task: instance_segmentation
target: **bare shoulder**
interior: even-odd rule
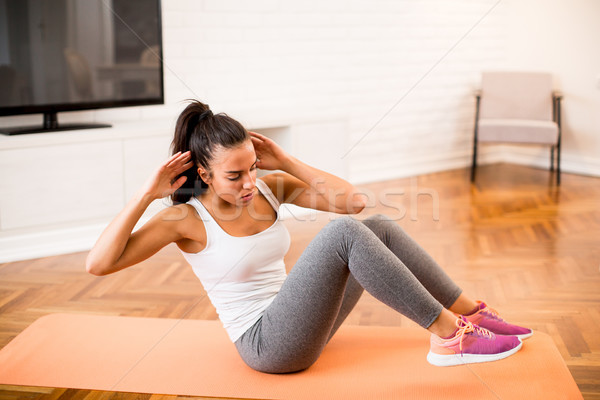
[[[297,178],[285,172],[278,172],[276,173],[269,174],[260,178],[270,189],[280,203],[285,203],[298,196],[299,191],[301,192],[307,188],[306,184]]]
[[[286,193],[290,193],[290,185],[293,184],[293,177],[287,173],[281,172],[272,173],[259,178],[261,180],[268,186],[272,193],[273,193],[280,203],[283,203],[286,197]]]
[[[156,215],[160,216],[162,221],[167,222],[171,222],[176,223],[181,222],[190,217],[190,213],[194,212],[195,214],[195,210],[192,205],[186,204],[178,204],[163,209]]]
[[[173,224],[175,229],[180,233],[181,239],[176,241],[177,246],[182,250],[186,252],[193,253],[199,252],[206,246],[207,238],[206,232],[203,221],[194,207],[188,204],[179,204],[167,208],[161,211],[164,223]]]
[[[186,204],[179,204],[163,209],[153,216],[149,222],[143,228],[156,234],[164,234],[167,232],[174,236],[174,240],[178,240],[182,238],[188,238],[201,239],[205,237],[204,223],[193,206]]]

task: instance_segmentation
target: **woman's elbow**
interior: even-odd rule
[[[365,196],[361,192],[356,192],[348,197],[346,207],[346,213],[351,214],[357,214],[361,212],[367,205]]]
[[[89,273],[96,276],[102,276],[107,275],[107,270],[105,266],[104,266],[100,263],[96,261],[92,258],[88,256],[86,260],[86,265],[85,263],[86,271]]]
[[[349,209],[349,214],[358,214],[366,207],[366,203],[362,202],[364,203],[356,204],[353,207]]]
[[[86,264],[86,271],[90,274],[96,276],[102,276],[106,274],[101,270],[101,269],[96,266],[92,264]]]

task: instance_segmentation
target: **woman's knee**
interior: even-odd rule
[[[398,224],[388,216],[381,214],[375,214],[361,221],[348,216],[337,218],[329,223],[326,227],[329,230],[353,237],[359,234],[364,234],[369,231],[375,234],[381,239],[386,240],[398,233],[405,235],[407,235]]]
[[[390,222],[394,222],[391,218],[386,215],[378,213],[370,216],[363,220],[363,223],[368,224],[370,224],[389,221]]]
[[[333,230],[337,230],[343,232],[352,232],[357,229],[361,229],[361,222],[349,216],[342,216],[331,221],[327,224],[326,228]]]
[[[396,226],[399,227],[399,225],[393,220],[387,216],[382,214],[376,214],[369,217],[362,221],[363,224],[373,231],[376,232],[387,229],[390,227]]]
[[[362,221],[365,226],[370,230],[386,244],[393,238],[399,239],[407,235],[397,222],[385,215],[381,214],[375,214]]]

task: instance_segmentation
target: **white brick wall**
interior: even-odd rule
[[[213,109],[226,112],[246,123],[277,121],[311,121],[321,119],[344,121],[349,128],[347,146],[355,146],[347,156],[348,178],[354,181],[367,181],[415,173],[414,168],[407,169],[414,158],[436,152],[440,161],[434,169],[446,168],[448,158],[438,150],[462,155],[461,165],[467,165],[474,103],[469,90],[478,82],[480,69],[494,65],[503,55],[502,42],[499,38],[502,27],[502,6],[497,7],[465,39],[460,40],[496,2],[491,0],[435,1],[320,1],[264,0],[251,2],[238,0],[163,0],[163,10],[166,105],[123,110],[107,110],[78,113],[76,118],[111,122],[153,118],[175,119],[186,98],[197,98],[210,104]],[[401,98],[402,100],[384,119],[378,122]],[[11,126],[11,118],[4,118],[0,123]],[[356,144],[377,122],[376,128]],[[70,112],[60,118],[68,121]]]
[[[498,5],[482,22],[480,18],[495,5],[497,1],[307,1],[267,0],[256,2],[207,0],[202,2],[164,1],[164,9],[167,98],[169,103],[190,97],[196,97],[247,122],[289,119],[293,121],[325,117],[347,121],[348,146],[355,146],[348,155],[349,178],[354,181],[369,181],[419,172],[409,166],[434,152],[439,168],[458,163],[466,166],[470,149],[473,103],[471,90],[477,83],[481,69],[492,66],[504,56],[501,34],[503,28],[502,7]],[[366,136],[362,138],[401,98],[400,103]]]
[[[188,98],[197,98],[210,104],[213,109],[226,112],[248,124],[293,121],[309,122],[320,119],[344,121],[347,126],[348,178],[357,183],[469,165],[474,109],[472,90],[478,84],[481,70],[505,66],[508,53],[506,33],[516,16],[509,13],[515,8],[511,1],[485,0],[376,0],[372,1],[310,0],[162,0],[163,10],[166,105],[124,110],[108,110],[64,114],[60,120],[134,121],[138,119],[160,118],[174,120]],[[23,117],[0,119],[2,125],[21,124]],[[486,151],[482,151],[482,162],[486,161]]]
[[[196,98],[210,104],[213,110],[226,112],[253,129],[268,128],[294,136],[286,139],[291,151],[357,183],[389,179],[470,165],[474,104],[472,90],[478,86],[481,70],[519,65],[541,69],[556,57],[548,51],[542,63],[526,52],[531,43],[524,43],[517,51],[506,48],[519,43],[520,37],[507,37],[513,22],[529,18],[541,0],[525,0],[527,7],[516,0],[369,0],[162,0],[166,105],[61,113],[61,121],[105,121],[134,130],[157,126],[146,147],[129,146],[144,156],[145,168],[153,163],[151,157],[161,158],[160,143],[166,143],[185,99]],[[564,154],[564,168],[580,164],[587,173],[600,163],[597,154],[593,154],[594,122],[574,132],[567,129],[565,150],[572,149],[572,154]],[[480,162],[506,160],[546,166],[548,155],[524,151],[509,153],[501,146],[495,149],[482,148]],[[79,250],[97,236],[98,226],[88,226],[91,221],[100,225],[114,216],[106,213],[92,221],[90,216],[72,224],[74,229],[82,231]],[[13,248],[29,242],[28,232],[0,230],[0,242],[14,241]],[[124,175],[124,198],[148,172],[134,170],[136,163]],[[41,115],[0,118],[1,126],[39,124]],[[575,74],[566,67],[558,70],[574,97],[593,99],[593,95],[578,88],[566,78]],[[45,234],[41,228],[36,233],[64,238],[64,251],[72,250],[73,233],[56,234],[50,226]],[[592,102],[582,106],[571,102],[567,90],[565,101],[567,116],[580,115]],[[591,132],[583,145],[576,149],[576,140],[586,130]],[[52,136],[31,135],[31,141],[49,142]],[[57,135],[65,145],[69,141],[66,133]],[[332,142],[344,148],[331,152]],[[545,16],[544,23],[552,25],[553,18]],[[586,48],[596,51],[591,38]],[[44,255],[47,251],[42,249],[35,256]],[[565,120],[572,127],[574,118]],[[594,0],[576,0],[582,4]],[[590,79],[581,78],[581,86]],[[564,13],[554,10],[554,17]],[[20,137],[14,143],[28,140]]]

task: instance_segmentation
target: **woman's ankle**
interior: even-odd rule
[[[474,312],[478,306],[477,302],[471,299],[463,293],[462,293],[453,304],[449,308],[449,310],[457,314],[462,315],[468,315]]]
[[[457,317],[448,310],[447,309],[443,309],[439,316],[436,319],[427,329],[432,333],[442,338],[449,338],[453,336],[457,328],[456,323]]]

